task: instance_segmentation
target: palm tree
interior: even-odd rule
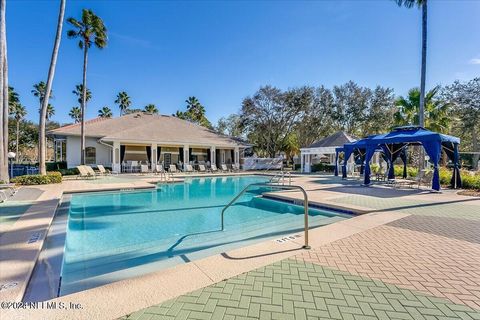
[[[102,109],[98,110],[98,116],[102,118],[111,118],[113,115],[112,111],[109,107],[105,106]]]
[[[75,123],[79,123],[81,120],[81,109],[77,106],[74,107],[73,106],[69,113],[69,116],[73,119]]]
[[[43,102],[40,109],[39,132],[39,170],[40,174],[45,175],[46,173],[46,167],[45,163],[46,159],[46,120],[49,118],[48,113],[49,99],[51,96],[51,90],[54,78],[55,71],[59,48],[61,39],[63,24],[65,9],[66,0],[61,0],[60,3],[59,14],[57,22],[56,36],[53,49],[47,78],[47,82],[45,90],[45,94],[46,98],[41,102]]]
[[[120,116],[121,116],[127,113],[127,109],[131,106],[131,102],[130,98],[126,92],[124,91],[122,91],[117,94],[117,98],[115,101],[116,104],[118,104],[120,111]]]
[[[41,81],[38,83],[33,85],[33,88],[35,89],[31,90],[31,91],[34,96],[38,98],[40,107],[39,106],[39,110],[41,110],[46,94],[46,83],[42,81]],[[53,93],[51,90],[50,93],[49,98],[52,98],[53,94]]]
[[[47,107],[46,118],[45,116],[46,121],[52,120],[51,119],[55,113],[55,111],[54,107],[50,104],[48,104]]]
[[[87,85],[86,80],[87,72],[88,50],[93,43],[97,48],[101,49],[105,47],[107,43],[107,30],[101,18],[94,14],[92,10],[86,9],[82,9],[82,17],[80,21],[71,17],[66,20],[75,28],[68,31],[67,36],[72,39],[79,39],[78,45],[83,51],[83,73],[81,111],[81,165],[85,164],[85,113],[87,94]]]
[[[1,127],[0,131],[4,139],[0,138],[0,180],[4,182],[9,182],[8,165],[8,123],[9,105],[8,101],[9,97],[8,90],[8,70],[7,53],[6,30],[5,16],[6,12],[6,0],[0,0],[0,123]]]
[[[452,119],[450,112],[452,105],[444,100],[437,98],[440,89],[439,85],[428,92],[425,97],[425,128],[434,131],[444,133],[448,133]],[[399,97],[396,102],[396,105],[398,109],[394,116],[395,123],[402,126],[407,125],[412,125],[418,122],[419,117],[420,101],[421,94],[419,88],[412,88],[409,92],[407,97]]]
[[[77,101],[81,104],[82,103],[83,91],[83,85],[81,84],[77,84],[79,85],[76,85],[74,90],[71,92],[74,94],[78,97]],[[92,97],[91,91],[88,87],[86,90],[86,102],[90,101]]]
[[[159,111],[158,111],[157,107],[153,104],[148,104],[148,105],[144,107],[144,111],[148,113],[157,114],[158,114]]]
[[[9,95],[8,101],[9,107],[9,111],[11,114],[11,110],[16,107],[16,104],[20,103],[18,94],[13,87],[9,86],[8,89],[8,97]]]
[[[417,7],[422,9],[422,34],[421,73],[420,96],[419,106],[419,110],[418,125],[424,128],[425,124],[425,92],[426,70],[426,65],[427,43],[427,0],[393,0],[400,6],[404,6],[408,8],[412,8],[416,5]]]
[[[10,110],[10,113],[14,118],[16,122],[16,159],[15,159],[18,163],[19,153],[19,139],[20,127],[20,123],[26,115],[27,113],[25,107],[23,106],[19,103],[14,103],[16,104],[12,104],[12,106]]]

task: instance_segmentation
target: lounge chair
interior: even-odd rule
[[[172,164],[170,165],[169,166],[169,173],[174,174],[172,173],[176,173],[178,172],[177,169],[176,165]]]
[[[95,172],[91,166],[83,165],[85,166],[83,166],[88,175],[89,175],[95,179],[96,179],[98,175]]]
[[[76,167],[79,172],[79,173],[77,177],[78,178],[90,178],[91,176],[87,171],[85,168],[85,166],[81,165]]]
[[[214,173],[218,172],[218,169],[216,165],[215,164],[211,164],[210,170]]]
[[[149,169],[148,165],[144,164],[141,164],[140,167],[140,173],[143,174],[149,173]]]
[[[227,164],[222,164],[221,166],[221,170],[224,172],[229,172],[230,171],[226,165]]]
[[[103,165],[97,165],[97,167],[101,175],[107,175],[111,174],[110,170],[105,169]]]
[[[239,165],[235,164],[232,164],[232,169],[230,169],[234,172],[236,172],[240,171]]]
[[[185,167],[185,172],[189,173],[193,173],[194,171],[193,167],[192,166],[192,165],[187,164]]]
[[[207,171],[205,167],[205,165],[201,164],[202,165],[198,165],[199,171],[199,172],[204,173],[208,172]]]

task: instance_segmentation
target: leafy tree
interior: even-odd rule
[[[159,112],[157,108],[154,104],[149,104],[145,106],[144,109],[145,112],[154,114],[158,114]]]
[[[452,105],[439,97],[439,93],[440,87],[438,86],[428,92],[425,97],[425,128],[434,131],[444,133],[448,133],[451,125],[451,111]],[[409,92],[407,97],[399,97],[396,102],[397,110],[394,115],[395,123],[397,125],[411,125],[418,123],[420,100],[420,90],[417,88],[412,88]]]
[[[214,129],[218,132],[222,134],[231,136],[236,137],[241,137],[243,133],[242,131],[241,124],[241,119],[240,115],[236,114],[232,114],[227,117],[223,117],[218,120],[217,124]]]
[[[83,9],[81,20],[76,20],[75,18],[71,17],[67,19],[68,23],[72,25],[73,29],[67,31],[67,36],[72,39],[79,39],[78,45],[83,51],[83,79],[82,84],[81,119],[81,164],[85,164],[85,113],[87,97],[87,86],[86,82],[87,76],[87,71],[88,51],[93,44],[100,49],[106,48],[107,40],[107,30],[101,18],[96,15],[92,10],[87,9]]]
[[[98,116],[102,118],[112,118],[113,114],[111,109],[109,107],[105,106],[102,109],[98,110]]]
[[[15,133],[16,141],[15,145],[16,149],[16,159],[15,159],[18,163],[19,155],[19,150],[20,128],[20,122],[23,120],[27,113],[26,108],[19,103],[18,99],[17,98],[16,102],[11,104],[12,108],[10,109],[10,113],[13,117],[15,119],[16,129],[16,135]],[[13,102],[13,100],[9,100],[9,102]]]
[[[77,106],[74,107],[73,106],[69,113],[69,115],[74,121],[74,123],[80,123],[81,121],[81,109]]]
[[[470,150],[473,152],[480,152],[480,76],[467,82],[456,81],[451,85],[444,88],[443,97],[453,104],[453,113],[455,117],[453,125],[453,133],[461,138],[463,150]],[[478,162],[480,158],[480,154],[474,154],[473,159],[473,166],[476,170],[478,167]]]
[[[127,93],[128,92],[122,91],[117,94],[117,99],[116,97],[115,103],[118,104],[120,111],[120,116],[127,114],[127,111],[130,106],[131,106],[131,102],[130,98]]]
[[[45,90],[45,99],[43,99],[40,109],[39,122],[39,151],[38,149],[39,170],[40,174],[45,175],[46,173],[46,167],[45,163],[47,154],[46,133],[47,119],[49,118],[48,113],[49,100],[53,83],[59,49],[61,40],[66,0],[61,0],[60,3],[59,13],[57,23],[56,34],[51,58],[49,68]]]
[[[382,133],[384,132],[393,125],[393,117],[395,110],[395,98],[393,93],[393,89],[377,86],[373,91],[369,89],[370,93],[368,93],[369,99],[368,104],[368,108],[366,111],[365,121],[362,125],[362,136]]]
[[[77,84],[79,85],[76,85],[74,90],[71,92],[78,97],[77,101],[81,104],[82,103],[83,91],[83,85],[81,84]],[[92,96],[90,89],[87,88],[86,91],[86,98],[85,102],[87,102],[91,100]]]
[[[199,101],[196,97],[192,96],[185,100],[187,104],[187,108],[186,112],[178,111],[173,115],[181,119],[186,120],[204,127],[211,129],[213,128],[212,125],[206,116],[206,112],[204,107]]]
[[[255,145],[256,152],[261,155],[267,155],[274,158],[284,147],[289,136],[293,131],[297,122],[301,119],[305,107],[302,101],[303,97],[293,90],[286,93],[277,88],[270,86],[266,86],[260,88],[253,96],[245,98],[242,103],[241,116],[242,127],[245,131],[249,140]]]

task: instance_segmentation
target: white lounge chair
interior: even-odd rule
[[[213,173],[219,172],[218,171],[218,169],[216,165],[214,164],[212,164],[210,168]]]
[[[112,173],[109,170],[105,169],[103,165],[97,165],[97,167],[101,175],[107,175]]]
[[[194,173],[194,170],[192,165],[188,164],[185,166],[185,172],[190,173]]]
[[[202,164],[198,165],[199,171],[199,172],[204,173],[208,172],[207,171],[205,167],[205,165]]]
[[[239,165],[235,164],[232,164],[232,169],[230,169],[234,172],[238,172],[240,170]]]
[[[148,165],[144,164],[141,164],[140,167],[140,173],[143,174],[149,173],[149,169]]]
[[[230,171],[226,165],[227,164],[222,164],[221,166],[221,170],[224,172],[229,172]]]
[[[172,164],[170,165],[169,166],[169,173],[174,174],[172,173],[176,173],[178,172],[177,169],[176,165]]]
[[[79,172],[79,176],[78,174],[77,178],[90,178],[92,177],[86,169],[84,165],[80,165],[76,167]]]
[[[83,166],[87,173],[87,174],[96,179],[98,175],[95,172],[91,166],[83,165],[85,166]]]

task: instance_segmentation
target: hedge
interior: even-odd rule
[[[62,181],[62,176],[60,172],[47,172],[47,175],[25,175],[16,177],[12,179],[12,182],[21,185],[33,185],[50,184],[61,183]]]
[[[334,172],[335,165],[334,164],[330,164],[318,163],[317,164],[313,164],[311,167],[311,171],[314,172],[324,171],[327,172]]]

